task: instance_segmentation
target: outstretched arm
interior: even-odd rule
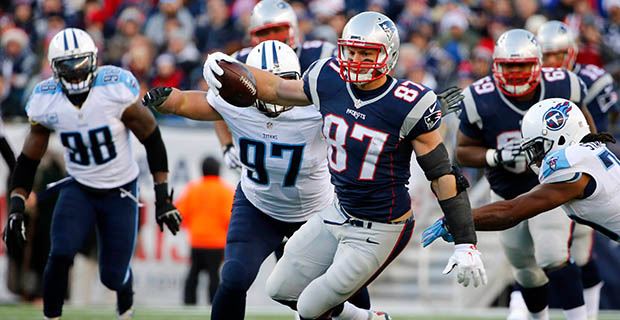
[[[222,119],[221,115],[209,104],[206,98],[207,92],[203,91],[192,90],[182,91],[178,89],[169,87],[158,87],[150,90],[145,94],[142,100],[142,104],[152,108],[161,113],[168,114],[174,114],[195,120],[213,121]]]
[[[571,183],[562,183],[540,184],[530,191],[511,200],[501,201],[495,202],[473,210],[473,216],[476,230],[487,231],[505,230],[514,226],[520,222],[557,207],[571,200],[582,197],[584,190],[591,178],[586,174],[582,174],[582,177],[578,181]]]

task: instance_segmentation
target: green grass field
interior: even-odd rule
[[[139,320],[158,320],[169,319],[180,320],[209,319],[209,311],[205,308],[182,308],[184,307],[166,308],[139,307],[135,315],[134,319]],[[477,319],[494,320],[501,320],[505,319],[504,313],[500,310],[491,311],[487,313],[478,310],[474,313],[476,316],[459,315],[455,312],[451,313],[447,312],[443,314],[432,314],[431,312],[425,311],[414,314],[403,314],[395,313],[391,314],[394,320],[473,320]],[[112,307],[73,307],[67,306],[64,310],[62,320],[111,320],[116,319]],[[43,318],[40,306],[22,305],[5,305],[0,307],[0,319],[5,320],[26,320],[35,319],[40,320]],[[246,320],[294,320],[293,314],[270,314],[266,312],[249,311]],[[602,312],[598,320],[616,320],[620,319],[620,312],[614,313]],[[563,319],[561,313],[554,311],[552,314],[552,319]]]

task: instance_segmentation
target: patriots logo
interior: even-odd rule
[[[438,111],[433,112],[423,118],[429,130],[433,128],[440,120],[442,116],[442,114],[441,110],[436,110]]]
[[[389,42],[390,41],[391,41],[397,31],[396,27],[393,22],[389,20],[386,20],[378,24],[384,31],[385,32]]]
[[[555,131],[562,129],[568,119],[569,115],[568,113],[572,108],[569,102],[565,101],[556,105],[556,106],[552,107],[544,114],[543,119],[547,128],[550,130]]]

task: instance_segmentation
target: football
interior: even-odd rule
[[[221,60],[217,63],[225,72],[220,76],[216,75],[217,79],[221,82],[222,86],[219,90],[220,96],[227,102],[235,106],[242,107],[248,107],[253,106],[257,98],[256,80],[251,72],[242,64]]]

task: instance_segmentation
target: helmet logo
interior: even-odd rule
[[[383,29],[386,34],[388,41],[392,41],[392,37],[393,39],[395,32],[396,34],[396,28],[393,22],[389,20],[386,20],[378,24]]]
[[[558,159],[555,155],[547,160],[547,164],[551,170],[556,170],[557,166],[557,163]]]
[[[557,131],[563,128],[565,124],[568,119],[569,115],[568,113],[572,108],[569,102],[565,101],[556,105],[552,107],[544,114],[543,119],[547,128],[553,131]]]

